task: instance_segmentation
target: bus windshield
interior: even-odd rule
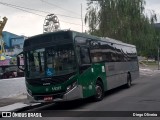
[[[74,53],[73,45],[69,44],[67,45],[62,45],[49,47],[35,50],[27,52],[27,62],[28,66],[27,70],[28,72],[27,77],[30,78],[39,78],[50,77],[62,75],[68,74],[74,72],[75,72],[76,66],[75,54]]]

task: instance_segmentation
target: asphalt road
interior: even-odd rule
[[[41,109],[44,110],[73,110],[92,111],[160,111],[160,74],[156,74],[158,75],[150,76],[141,76],[138,80],[134,81],[132,87],[128,89],[124,88],[126,87],[121,87],[110,91],[106,93],[105,98],[104,97],[103,101],[97,102],[93,102],[92,99],[83,100],[77,101],[73,101],[65,103],[59,104],[61,103],[48,107]]]
[[[80,117],[76,118],[69,118],[65,116],[65,111],[62,110],[82,111],[160,111],[160,74],[157,73],[152,76],[148,75],[142,76],[138,79],[133,82],[133,86],[131,88],[127,89],[123,87],[118,88],[107,92],[103,101],[98,102],[94,102],[90,99],[75,101],[58,104],[54,104],[50,106],[46,107],[39,108],[37,109],[31,110],[32,112],[45,111],[44,117],[45,116],[55,116],[59,115],[62,117],[54,118],[41,118],[47,120],[51,120],[55,119],[57,120],[62,119],[60,120],[71,119],[85,119]],[[105,119],[113,120],[117,119],[126,120],[130,120],[145,119],[150,120],[154,119],[159,120],[160,118],[132,118],[126,118],[128,117],[122,118],[115,118],[111,117],[106,118],[98,117],[88,117],[87,120],[97,120],[102,119],[107,120]],[[84,114],[89,114],[86,112],[80,112],[82,113],[76,112],[77,116],[84,116]],[[90,116],[96,116],[96,112],[92,112]],[[47,113],[46,110],[50,110]]]

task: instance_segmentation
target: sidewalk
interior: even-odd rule
[[[4,98],[0,99],[0,107],[2,107],[7,106],[12,104],[21,102],[22,103],[26,103],[27,102],[27,98],[26,94],[21,94],[23,95],[14,96],[16,97]]]
[[[15,112],[27,110],[32,109],[38,107],[45,106],[43,105],[47,105],[50,103],[28,103],[27,96],[24,94],[20,95],[19,95],[15,97],[7,98],[0,99],[0,117],[2,116],[2,112],[6,112],[5,111],[9,112],[13,112],[13,111]]]

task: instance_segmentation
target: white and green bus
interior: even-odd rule
[[[101,38],[83,33],[67,30],[69,31],[59,31],[51,33],[43,34],[31,37],[24,41],[24,45],[23,52],[17,56],[18,68],[22,69],[18,58],[22,55],[24,56],[24,66],[26,86],[28,93],[28,99],[33,102],[52,102],[67,101],[86,98],[93,96],[96,101],[99,101],[103,99],[105,91],[124,85],[130,87],[133,80],[139,76],[139,67],[137,57],[136,46],[128,44],[113,39],[107,38]]]

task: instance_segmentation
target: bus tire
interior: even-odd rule
[[[130,88],[132,84],[131,75],[129,73],[127,76],[127,81],[126,88]]]
[[[95,93],[94,100],[97,101],[101,101],[104,97],[104,91],[102,82],[98,80],[96,83],[95,89],[96,91],[96,95]]]

